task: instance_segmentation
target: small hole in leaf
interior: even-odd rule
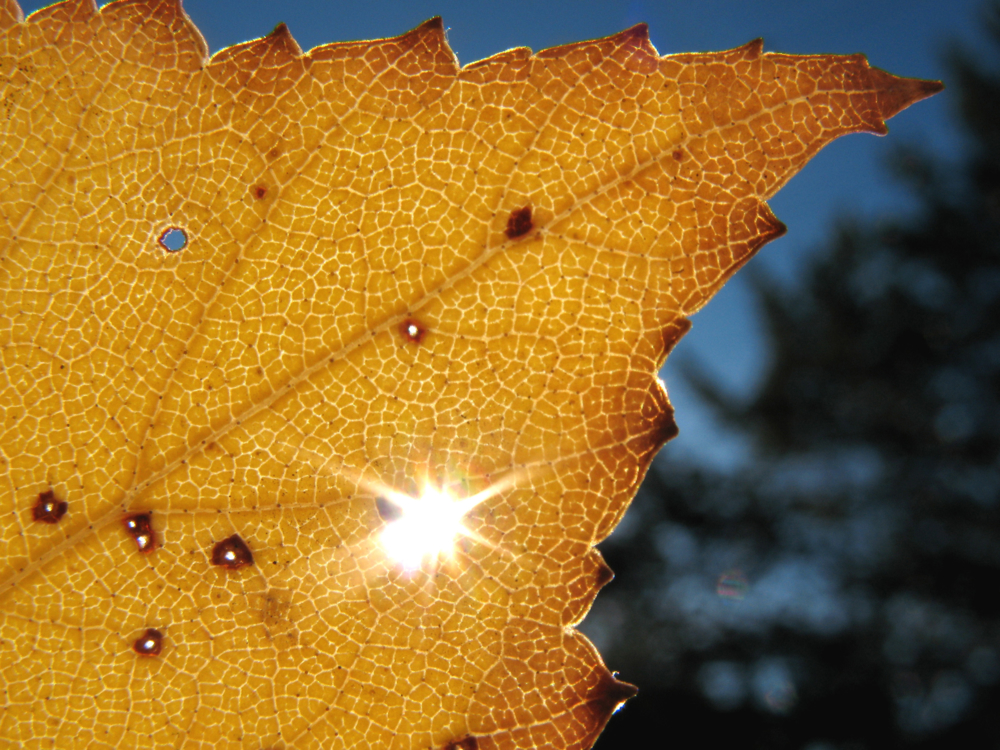
[[[169,252],[176,252],[185,248],[188,243],[188,238],[186,232],[182,229],[175,227],[170,227],[163,232],[158,239],[160,245]]]

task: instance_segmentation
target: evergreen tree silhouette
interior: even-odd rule
[[[955,52],[949,85],[970,144],[961,164],[947,167],[916,148],[898,152],[893,168],[917,196],[919,211],[895,222],[844,226],[812,264],[803,284],[791,292],[753,275],[774,345],[773,367],[760,390],[747,404],[726,397],[692,366],[688,377],[727,424],[747,435],[758,453],[752,467],[724,476],[666,459],[657,460],[634,506],[628,527],[602,547],[618,580],[602,594],[584,628],[601,641],[608,663],[641,692],[610,725],[597,748],[647,747],[644,737],[663,737],[663,747],[812,748],[1000,748],[1000,297],[1000,71]],[[987,24],[1000,51],[1000,5],[992,6]]]

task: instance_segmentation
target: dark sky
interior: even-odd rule
[[[438,14],[443,17],[450,43],[463,65],[517,45],[538,49],[611,34],[638,22],[648,22],[652,41],[661,54],[731,48],[762,36],[767,50],[805,54],[866,52],[872,64],[899,75],[947,80],[941,55],[951,40],[975,45],[980,0],[688,0],[681,2],[658,0],[512,0],[481,2],[450,0],[372,0],[368,2],[324,0],[187,0],[183,5],[205,36],[211,51],[267,34],[279,21],[287,23],[303,50],[329,42],[395,36]],[[893,143],[920,143],[942,154],[954,154],[958,143],[949,118],[952,105],[948,91],[893,118],[887,139],[861,134],[831,144],[770,203],[777,216],[789,226],[789,234],[764,248],[757,263],[783,279],[793,280],[802,260],[829,230],[836,216],[849,214],[870,216],[907,205],[906,198],[887,175],[884,164]],[[671,360],[697,356],[719,380],[739,393],[751,393],[767,366],[767,348],[745,283],[738,276],[694,320],[694,326]],[[722,468],[746,456],[745,446],[714,431],[708,415],[685,389],[668,364],[663,376],[677,411],[682,434],[666,450],[693,456]],[[26,14],[49,3],[28,1],[24,6]]]

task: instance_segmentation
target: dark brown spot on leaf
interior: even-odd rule
[[[133,649],[137,654],[145,656],[155,656],[161,654],[163,637],[159,630],[149,628],[133,643]]]
[[[380,496],[376,498],[376,507],[381,518],[388,523],[399,519],[402,515],[402,509],[397,505],[384,497]]]
[[[443,750],[478,750],[479,746],[477,738],[471,735],[468,735],[460,739],[450,741],[444,746]]]
[[[237,533],[218,543],[213,547],[212,558],[212,564],[231,570],[238,570],[253,564],[253,555],[248,546]]]
[[[68,508],[67,502],[58,500],[52,490],[47,490],[38,494],[38,499],[32,510],[34,520],[49,524],[53,524],[58,523],[65,514]]]
[[[532,207],[529,205],[522,208],[512,211],[507,223],[505,234],[510,239],[514,239],[525,235],[531,231],[534,227],[532,219]]]
[[[128,516],[123,520],[123,524],[127,532],[134,540],[137,546],[139,552],[146,554],[150,553],[156,549],[156,537],[151,525],[151,514],[147,513],[141,513]]]
[[[263,185],[256,185],[252,191],[255,198],[259,200],[264,198],[267,193],[267,187]]]
[[[683,159],[683,154],[682,150],[678,149],[674,151],[673,151],[672,155],[675,160],[679,162]]]
[[[417,344],[421,343],[428,330],[416,320],[408,317],[399,326],[400,334],[409,342]]]

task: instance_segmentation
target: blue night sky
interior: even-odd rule
[[[279,22],[286,22],[303,50],[328,42],[395,36],[438,14],[443,17],[451,45],[463,65],[517,45],[536,49],[608,35],[639,22],[648,22],[652,41],[661,54],[731,48],[763,36],[766,50],[799,53],[867,53],[871,64],[902,76],[949,80],[942,59],[951,42],[974,47],[981,43],[976,27],[982,4],[977,0],[761,0],[568,0],[481,2],[449,0],[372,0],[360,3],[322,0],[187,0],[183,5],[205,36],[211,51],[266,34]],[[906,198],[883,168],[893,145],[918,143],[946,157],[955,155],[960,141],[952,126],[953,102],[948,91],[893,118],[889,138],[858,134],[831,144],[771,202],[774,213],[789,226],[789,234],[765,247],[754,264],[787,281],[793,281],[804,257],[828,234],[836,218],[842,215],[874,216],[908,207]],[[671,358],[697,357],[722,384],[741,394],[750,394],[767,368],[767,345],[745,283],[737,276],[694,320],[693,329]],[[745,454],[745,445],[719,435],[705,412],[673,373],[676,365],[668,364],[663,375],[677,411],[682,434],[666,450],[709,457],[709,463],[725,466]],[[50,3],[26,2],[23,8],[27,14]]]

